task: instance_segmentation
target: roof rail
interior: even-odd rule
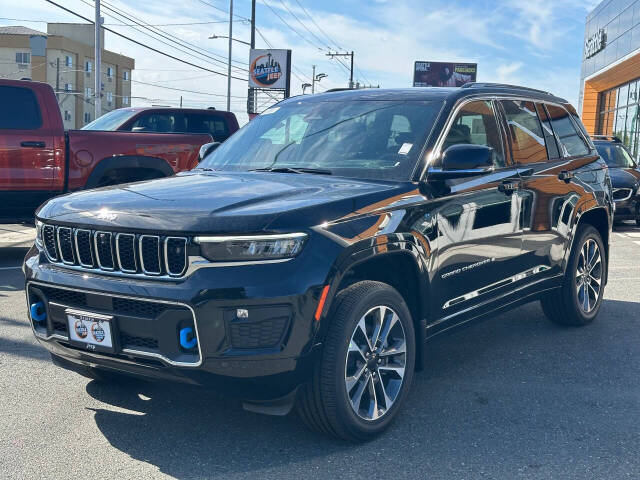
[[[345,87],[337,87],[339,88],[334,88],[328,89],[320,93],[327,93],[343,91],[354,90],[353,88]]]
[[[499,83],[481,82],[468,82],[461,86],[461,88],[476,88],[495,87],[510,88],[540,93],[548,95],[553,96],[553,94],[547,91],[521,86],[516,85]]]
[[[615,142],[622,143],[622,140],[618,137],[614,135],[591,135],[591,138],[595,140],[610,140]]]

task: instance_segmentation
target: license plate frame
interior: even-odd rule
[[[73,345],[91,352],[115,353],[114,332],[114,317],[110,315],[106,315],[69,308],[64,310],[67,317],[67,324],[69,335],[69,342]]]

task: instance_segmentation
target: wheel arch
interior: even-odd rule
[[[135,155],[137,156],[118,156],[105,158],[99,161],[94,168],[88,178],[84,188],[94,188],[99,185],[100,180],[108,173],[115,170],[121,171],[124,170],[138,170],[155,171],[166,177],[175,173],[171,166],[163,158]]]
[[[607,270],[605,280],[605,285],[608,280],[608,268],[610,255],[610,245],[611,219],[608,211],[606,207],[602,206],[603,207],[596,207],[582,212],[576,222],[571,241],[571,248],[567,249],[567,254],[565,258],[565,267],[573,249],[573,245],[579,228],[584,225],[589,225],[593,227],[597,230],[601,237],[604,245],[607,262]]]

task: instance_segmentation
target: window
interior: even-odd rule
[[[91,87],[86,87],[85,90],[85,95],[86,99],[91,99],[93,95],[93,91]]]
[[[112,67],[107,67],[107,71],[106,73],[109,78],[113,77],[113,74],[114,72]]]
[[[207,133],[211,134],[215,141],[225,140],[229,135],[229,134],[226,122],[224,118],[216,115],[196,114],[186,114],[187,123],[186,132],[191,133]]]
[[[505,100],[500,102],[503,107],[511,139],[512,152],[514,162],[518,164],[528,164],[548,161],[547,152],[542,127],[537,115],[535,106],[533,102],[523,101]]]
[[[65,65],[68,67],[72,67],[73,65],[73,60],[72,56],[66,56],[65,59]]]
[[[505,166],[504,151],[499,129],[494,114],[491,102],[481,100],[471,102],[463,106],[459,112],[446,137],[443,144],[442,151],[453,145],[460,144],[467,144],[484,145],[493,148],[493,161],[495,166],[500,167]]]
[[[28,52],[16,52],[16,63],[23,64],[29,64],[31,61],[31,54]]]
[[[73,91],[73,85],[70,83],[66,83],[65,86],[65,91],[69,92]]]
[[[548,157],[551,159],[556,159],[561,157],[556,141],[551,124],[550,120],[544,106],[541,104],[536,104],[537,111],[541,122],[545,141],[546,144]]]
[[[111,106],[113,101],[113,93],[111,92],[107,92],[106,96],[108,105]]]
[[[128,105],[129,103],[129,97],[127,96],[123,96],[122,99],[122,104],[124,105]]]
[[[124,81],[128,81],[129,79],[129,71],[125,70],[124,72],[123,70],[123,79]]]
[[[23,130],[34,130],[39,128],[42,124],[40,109],[35,96],[31,90],[18,87],[0,86],[0,105],[3,105],[0,109],[0,129]]]
[[[85,112],[84,115],[84,123],[86,124],[91,122],[91,114],[87,112]]]
[[[86,61],[85,66],[85,72],[88,74],[92,72],[92,62],[90,61]]]
[[[137,119],[131,126],[131,131],[138,131],[162,133],[168,133],[185,132],[184,118],[181,114],[170,112],[163,112],[161,113],[152,113],[144,115]]]
[[[71,121],[71,113],[67,110],[65,110],[64,113],[64,120],[67,121]]]
[[[547,109],[551,118],[551,122],[563,156],[573,156],[588,155],[590,148],[579,133],[568,112],[563,107],[552,105],[547,105]]]

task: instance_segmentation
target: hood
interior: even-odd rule
[[[633,188],[637,187],[640,183],[640,170],[631,168],[609,167],[609,172],[611,179],[613,188]]]
[[[36,216],[42,220],[53,220],[57,223],[136,231],[181,232],[187,233],[256,232],[272,229],[288,229],[305,228],[336,219],[396,194],[416,188],[409,183],[393,183],[378,181],[368,181],[321,175],[263,172],[201,172],[193,171],[166,178],[78,192],[55,198],[40,208]]]

